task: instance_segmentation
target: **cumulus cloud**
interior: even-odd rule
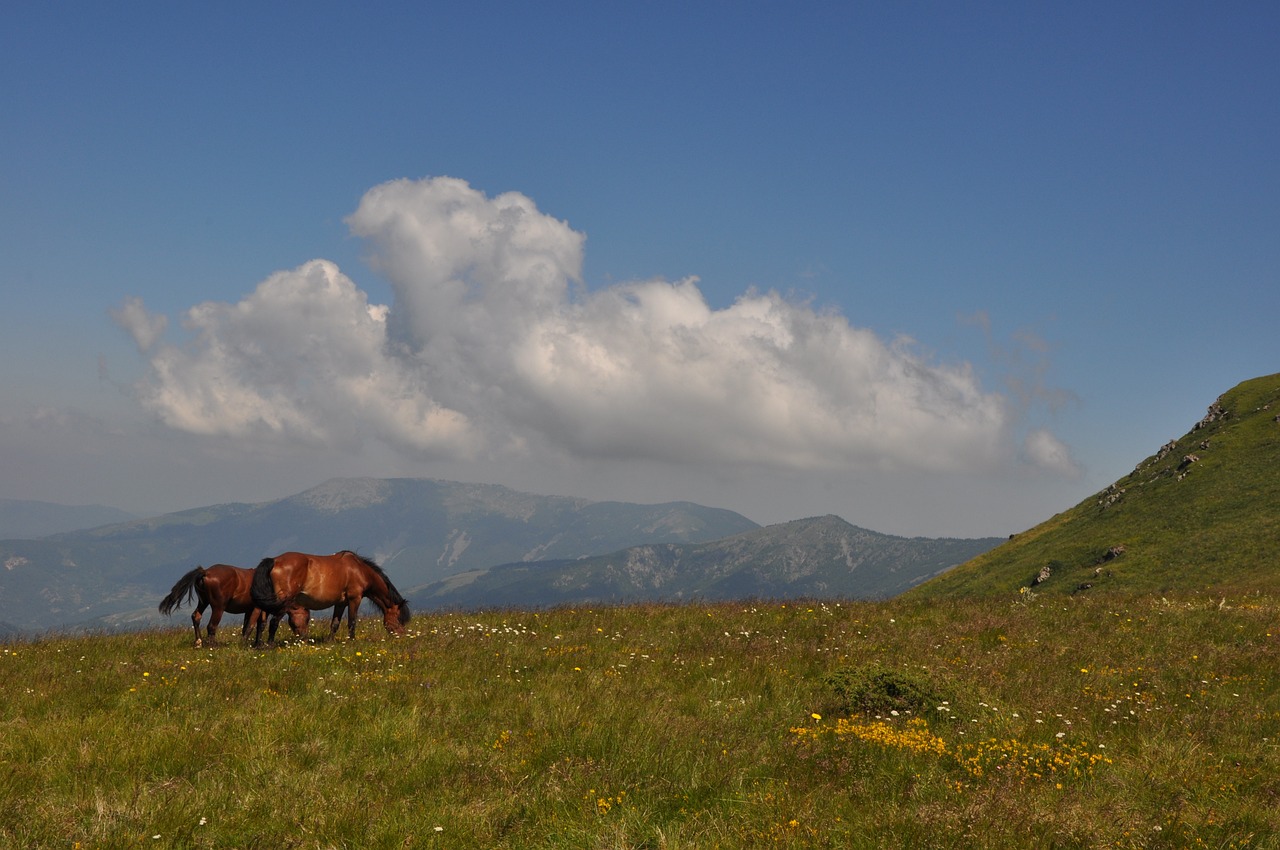
[[[159,341],[167,327],[168,321],[165,316],[152,314],[147,311],[141,299],[134,297],[126,299],[121,306],[110,311],[111,316],[117,324],[131,335],[140,352],[145,354]]]
[[[334,265],[321,259],[272,275],[238,304],[204,303],[189,310],[182,323],[191,337],[180,346],[160,341],[165,322],[134,300],[112,313],[150,360],[150,372],[138,388],[143,402],[171,427],[202,434],[293,439],[352,447],[369,438],[418,456],[452,458],[550,450],[576,456],[758,465],[797,469],[904,469],[957,471],[985,469],[1011,456],[1012,413],[1003,395],[984,391],[968,364],[938,364],[916,352],[909,340],[885,340],[834,312],[824,312],[772,292],[747,291],[726,309],[709,308],[696,279],[635,281],[590,291],[580,281],[585,237],[515,192],[489,198],[459,179],[397,180],[371,189],[347,221],[351,231],[367,241],[370,264],[392,284],[394,304],[376,305]],[[1053,471],[1069,466],[1069,453],[1049,432],[1035,432],[1024,447],[1024,456]]]
[[[168,425],[190,433],[239,437],[275,437],[321,444],[354,446],[370,435],[412,452],[466,455],[477,447],[466,416],[435,403],[415,375],[387,351],[386,306],[370,305],[364,293],[331,262],[316,259],[296,269],[273,274],[237,305],[209,302],[190,308],[182,324],[195,336],[186,346],[158,343],[149,352],[151,374],[137,387],[141,400]],[[144,327],[149,323],[136,319],[140,304],[126,314]]]
[[[1073,458],[1068,447],[1046,429],[1034,429],[1026,436],[1023,446],[1023,458],[1036,466],[1065,476],[1076,477],[1081,471],[1079,466]]]

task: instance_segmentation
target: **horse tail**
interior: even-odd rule
[[[276,560],[270,556],[262,560],[255,569],[251,585],[251,595],[254,605],[269,614],[279,613],[283,607],[278,598],[271,575]]]
[[[199,582],[201,586],[205,571],[202,566],[198,566],[182,576],[167,595],[160,601],[158,608],[161,615],[169,616],[175,608],[180,607],[197,592]]]

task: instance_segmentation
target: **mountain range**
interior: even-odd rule
[[[542,606],[585,600],[669,599],[821,595],[868,599],[899,591],[996,544],[998,540],[944,541],[899,538],[861,530],[833,516],[762,528],[736,512],[684,502],[648,505],[529,494],[494,485],[403,479],[335,479],[284,499],[259,504],[237,503],[210,506],[38,538],[0,540],[0,630],[23,632],[73,628],[111,628],[161,623],[155,604],[179,577],[195,566],[222,563],[252,567],[263,557],[290,550],[330,552],[349,547],[379,561],[409,600],[418,607]]]
[[[527,606],[532,599],[538,604],[618,603],[648,601],[815,598],[871,598],[892,596],[998,545],[999,538],[941,539],[895,537],[856,527],[836,516],[827,515],[751,530],[706,543],[651,543],[593,557],[514,563],[459,573],[414,593],[409,599],[421,607]]]
[[[102,505],[81,505],[71,506],[32,500],[0,499],[0,539],[20,537],[36,538],[54,534],[127,521],[138,518],[137,514]]]

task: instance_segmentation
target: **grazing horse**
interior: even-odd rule
[[[207,637],[210,644],[214,644],[218,626],[224,612],[245,615],[242,630],[242,641],[246,640],[251,626],[256,626],[258,641],[261,635],[264,614],[253,602],[250,592],[254,571],[223,564],[218,564],[206,569],[200,565],[183,575],[159,604],[159,613],[168,616],[193,596],[199,601],[191,616],[195,634],[195,647],[202,647],[201,620],[204,610],[211,607],[212,611],[207,627]],[[272,621],[272,632],[278,625],[278,615]]]
[[[348,616],[349,639],[355,639],[357,613],[363,599],[368,598],[382,610],[385,629],[394,634],[403,634],[410,615],[408,604],[378,564],[348,549],[330,555],[314,555],[297,552],[288,552],[261,561],[254,572],[251,592],[253,603],[274,617],[287,613],[296,632],[306,637],[309,611],[334,606],[330,638],[337,633],[345,605]],[[268,636],[269,642],[273,642],[278,621],[273,619]]]

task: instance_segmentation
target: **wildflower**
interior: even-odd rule
[[[815,713],[811,713],[811,717],[815,720],[819,720],[819,722],[822,718],[821,714]]]

